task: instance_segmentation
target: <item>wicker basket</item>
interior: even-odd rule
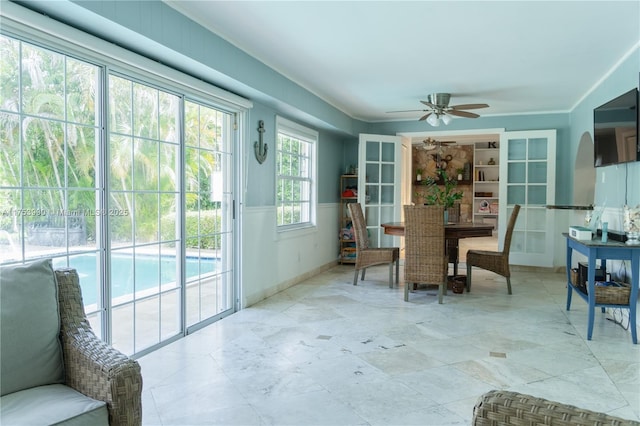
[[[578,269],[576,268],[572,268],[570,272],[571,282],[574,286],[577,286],[578,284]]]
[[[617,283],[616,287],[612,285],[608,286],[596,285],[595,288],[596,304],[628,305],[629,303],[631,288],[628,283]]]

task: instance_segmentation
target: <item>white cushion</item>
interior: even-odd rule
[[[22,265],[7,266],[0,268],[0,334],[2,340],[0,346],[0,395],[4,395],[32,387],[60,383],[64,380],[61,345],[59,338],[60,323],[56,281],[51,259],[45,259]]]
[[[87,426],[108,425],[108,413],[106,403],[89,398],[65,385],[58,384],[31,388],[0,397],[0,422],[3,426],[18,425],[70,425]]]

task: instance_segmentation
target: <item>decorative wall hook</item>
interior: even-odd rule
[[[258,124],[259,140],[254,142],[254,148],[255,154],[257,161],[261,164],[266,160],[267,156],[268,149],[267,144],[263,142],[263,134],[265,131],[264,124],[264,120],[259,120]]]

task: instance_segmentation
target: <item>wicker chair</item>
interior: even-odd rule
[[[439,285],[438,301],[441,305],[444,295],[447,291],[448,258],[445,253],[444,207],[440,206],[416,206],[404,205],[405,225],[405,264],[404,268],[405,280],[405,287],[404,300],[408,301],[410,288],[415,284],[424,284]]]
[[[570,405],[509,391],[492,390],[482,395],[478,400],[474,408],[472,426],[528,426],[539,425],[572,426],[580,425],[585,426],[640,426],[639,422],[624,419],[606,414],[583,409]]]
[[[393,266],[395,261],[396,277],[396,285],[399,280],[399,247],[374,248],[369,246],[369,242],[364,215],[360,203],[350,203],[348,206],[352,221],[356,243],[356,258],[353,285],[357,285],[358,275],[359,271],[362,271],[361,278],[364,281],[366,268],[372,266],[382,264],[389,264],[389,287],[393,288],[394,284],[393,279]]]
[[[478,267],[482,269],[488,270],[505,277],[507,282],[508,294],[512,294],[510,278],[509,254],[513,231],[519,211],[521,206],[516,204],[510,217],[504,239],[503,247],[502,251],[468,250],[466,256],[467,273],[466,288],[468,293],[470,291],[472,276],[472,267]]]
[[[58,284],[58,291],[61,329],[60,334],[63,354],[65,377],[65,384],[87,396],[107,403],[110,425],[140,425],[142,418],[141,396],[142,388],[142,378],[139,363],[116,350],[95,336],[85,315],[77,271],[66,267],[55,271]]]

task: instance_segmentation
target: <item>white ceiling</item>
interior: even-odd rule
[[[447,92],[452,94],[451,104],[488,103],[490,108],[472,111],[486,116],[523,113],[568,112],[637,45],[640,39],[640,1],[279,1],[239,1],[171,0],[168,4],[354,118],[369,121],[383,121],[419,118],[421,113],[387,113],[396,110],[421,109],[420,101],[433,92]]]

